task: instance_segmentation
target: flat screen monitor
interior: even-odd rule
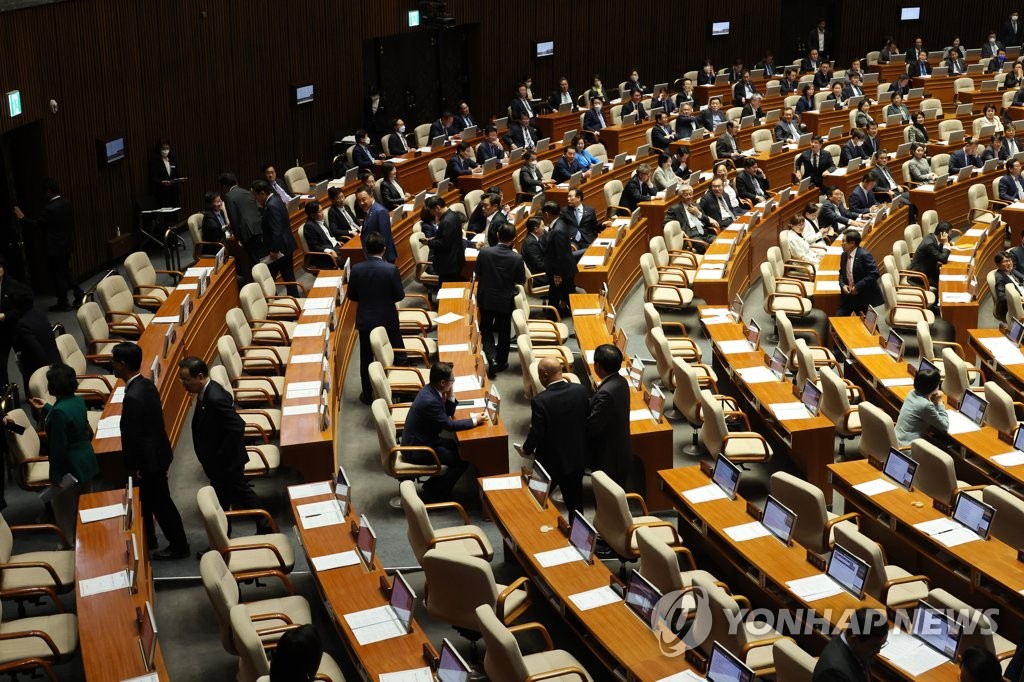
[[[883,467],[883,474],[889,478],[905,490],[911,490],[914,477],[918,466],[917,462],[908,455],[901,451],[895,448],[890,448]]]
[[[102,140],[97,140],[97,153],[99,162],[105,165],[114,163],[124,159],[126,154],[126,144],[125,137],[120,136],[118,137]]]
[[[735,321],[739,321],[741,320],[743,305],[743,300],[738,293],[736,294],[730,307],[730,314]]]
[[[543,466],[539,461],[535,461],[532,470],[528,479],[528,488],[533,497],[541,508],[546,508],[551,486],[551,477]]]
[[[793,511],[783,505],[773,496],[769,495],[762,512],[761,523],[777,538],[786,545],[790,545],[797,517]]]
[[[293,89],[293,96],[294,104],[299,105],[310,103],[314,100],[314,84],[306,84],[308,85],[294,86]]]
[[[872,335],[876,332],[877,326],[878,314],[874,307],[869,306],[867,309],[863,318],[863,322],[868,333]]]
[[[570,543],[580,554],[586,563],[592,563],[594,550],[596,545],[597,536],[597,532],[593,525],[585,518],[579,510],[574,510],[572,516],[569,534],[569,539]]]
[[[350,500],[350,487],[346,473],[343,467],[339,466],[334,483],[335,495],[337,500],[341,507],[341,511],[343,516],[347,515],[348,508]]]
[[[411,631],[411,620],[415,604],[416,595],[400,571],[396,571],[393,582],[389,604],[394,612],[395,617],[407,632]]]
[[[150,603],[147,599],[142,609],[139,610],[139,640],[146,671],[155,670],[155,659],[158,635],[158,631],[153,611]]]
[[[905,7],[901,8],[901,21],[915,21],[920,19],[920,9],[919,5],[914,7]]]
[[[988,538],[995,511],[993,506],[975,498],[964,492],[960,492],[957,497],[953,512],[953,519],[958,522],[984,539]]]
[[[735,499],[741,472],[740,468],[723,455],[719,455],[715,461],[712,476],[712,481],[719,486],[730,499]]]
[[[844,589],[859,599],[863,598],[863,590],[869,573],[870,567],[867,563],[837,543],[834,547],[825,573],[834,580]]]
[[[752,350],[756,350],[759,346],[760,328],[755,320],[751,319],[744,329],[744,336],[750,345]]]
[[[926,358],[921,358],[919,362],[918,372],[928,370],[933,371],[937,373],[941,373],[936,365],[930,360]]]
[[[709,660],[708,669],[706,677],[709,682],[752,682],[754,678],[754,672],[716,640],[713,644],[712,652]]]
[[[915,612],[912,628],[912,634],[933,649],[944,655],[951,661],[955,658],[960,641],[962,631],[956,620],[949,617],[940,610],[921,600]]]
[[[376,536],[365,515],[361,513],[357,537],[357,545],[361,558],[369,570],[373,568],[376,540]]]
[[[904,348],[904,339],[894,330],[890,330],[886,339],[885,346],[885,351],[897,362],[901,360]]]
[[[785,379],[787,360],[784,352],[776,347],[770,360],[769,366],[771,370],[777,377],[780,381]]]
[[[711,36],[728,36],[730,32],[730,21],[715,21],[711,23]]]
[[[808,379],[805,383],[804,387],[801,393],[800,400],[813,416],[817,416],[819,409],[822,396],[822,391],[813,382]]]
[[[1020,451],[1024,451],[1024,425],[1017,427],[1015,434],[1014,441],[1014,448]]]
[[[959,412],[979,426],[981,425],[988,405],[987,401],[968,388],[964,393],[960,402]]]
[[[628,579],[625,594],[625,601],[628,608],[650,628],[654,631],[655,625],[655,608],[662,595],[658,589],[635,569],[632,569]]]
[[[1024,338],[1024,324],[1018,319],[1013,319],[1007,331],[1007,336],[1010,341],[1016,345],[1020,345],[1022,338]]]
[[[537,41],[533,44],[535,48],[534,53],[535,58],[553,57],[555,44],[553,40],[547,41]]]
[[[472,671],[470,666],[454,647],[448,638],[443,638],[436,677],[439,682],[468,682]]]

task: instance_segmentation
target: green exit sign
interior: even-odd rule
[[[23,110],[20,92],[19,90],[7,91],[7,95],[8,112],[10,117],[13,118],[21,114]]]
[[[408,12],[408,23],[409,27],[418,27],[420,24],[420,14],[419,10],[412,10]]]

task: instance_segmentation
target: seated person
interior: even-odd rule
[[[757,159],[747,156],[742,163],[744,170],[736,175],[736,188],[739,198],[748,200],[751,204],[755,205],[765,200],[768,196],[769,182],[764,170],[759,168]]]
[[[662,151],[667,151],[670,145],[677,137],[667,122],[668,118],[664,113],[660,112],[655,115],[655,125],[651,133],[651,146]]]
[[[714,132],[715,128],[718,124],[726,122],[726,115],[721,109],[721,99],[718,97],[712,97],[709,101],[708,107],[701,112],[697,117],[702,126],[710,132]]]
[[[1022,162],[1015,159],[1008,162],[1006,168],[1007,172],[1000,180],[998,184],[999,200],[1012,203],[1024,200],[1024,178],[1022,178]]]
[[[981,157],[977,154],[978,142],[975,138],[969,137],[965,139],[965,146],[950,155],[948,170],[949,175],[955,175],[962,169],[968,166],[973,166],[980,169],[983,165]]]
[[[583,128],[591,139],[596,140],[600,138],[600,131],[609,125],[608,120],[603,112],[603,100],[599,97],[593,97],[591,100],[591,106],[584,115],[583,124]]]
[[[926,152],[926,148],[924,144],[916,142],[911,144],[911,158],[909,164],[909,169],[911,181],[918,184],[933,182],[935,178],[935,174],[931,169],[929,159],[925,156]]]
[[[833,158],[829,152],[823,148],[823,141],[821,136],[816,135],[811,138],[810,148],[804,151],[796,159],[796,174],[798,180],[808,177],[813,185],[824,190],[825,183],[823,175],[836,169]]]
[[[899,446],[908,446],[916,439],[923,438],[930,432],[947,433],[949,426],[949,418],[944,405],[945,397],[940,389],[941,377],[938,371],[927,369],[916,372],[914,379],[914,389],[908,393],[901,407],[895,427],[896,438]]]
[[[492,126],[488,126],[485,130],[485,139],[477,146],[476,153],[476,160],[481,164],[491,158],[495,158],[501,161],[505,159],[505,151],[498,139],[497,129]]]
[[[577,135],[570,140],[570,144],[576,151],[576,160],[584,171],[589,171],[593,166],[603,163],[599,159],[591,154],[586,150],[587,144],[583,136]]]
[[[694,131],[703,126],[699,119],[693,116],[693,109],[691,103],[685,103],[681,105],[675,120],[675,131],[677,139],[689,139],[692,135]]]
[[[566,147],[562,155],[554,165],[553,169],[552,178],[556,183],[563,183],[568,181],[572,175],[578,172],[583,172],[584,179],[590,178],[590,171],[583,171],[583,169],[576,159],[576,149],[570,145]]]
[[[449,111],[444,111],[440,117],[431,124],[428,137],[428,141],[440,136],[448,140],[455,138],[459,134],[454,122],[454,117],[453,113]]]
[[[814,89],[812,85],[806,84],[801,87],[801,95],[796,103],[795,112],[798,117],[805,112],[815,110]]]
[[[676,146],[676,150],[673,153],[672,167],[675,174],[684,181],[688,180],[694,172],[700,173],[690,168],[689,163],[690,150],[688,146]]]
[[[835,187],[827,190],[827,200],[821,206],[818,217],[820,230],[832,230],[837,233],[843,231],[853,223],[857,223],[863,215],[846,208],[843,201],[843,193],[841,188]]]
[[[822,62],[814,76],[812,83],[816,90],[824,90],[829,89],[832,79],[830,64],[827,62]]]
[[[741,111],[741,117],[754,116],[758,125],[762,122],[766,115],[761,105],[763,100],[762,94],[754,94],[750,99],[746,105],[744,105]]]
[[[848,101],[843,97],[843,87],[841,83],[836,83],[831,86],[831,93],[824,99],[835,101],[835,109],[846,109]]]
[[[650,117],[642,102],[643,94],[639,89],[635,89],[630,92],[630,97],[629,101],[625,103],[620,111],[620,116],[623,118],[632,113],[636,113],[636,118],[637,122],[646,121]]]
[[[781,118],[775,126],[773,132],[773,137],[776,142],[780,142],[793,143],[798,141],[801,134],[800,124],[795,120],[795,113],[793,107],[784,107]]]
[[[664,222],[678,221],[683,233],[689,239],[693,241],[688,244],[696,253],[704,253],[706,249],[706,244],[710,244],[717,235],[719,223],[705,214],[694,200],[694,188],[688,184],[684,184],[680,191],[680,202],[672,205],[666,213]]]
[[[533,281],[533,286],[546,286],[548,282],[545,267],[544,253],[546,246],[546,235],[543,221],[538,217],[529,217],[526,223],[527,233],[522,244],[522,253],[525,264],[531,275],[537,276]]]
[[[470,145],[465,142],[460,142],[456,148],[456,152],[448,164],[446,173],[446,177],[456,184],[459,177],[465,175],[469,175],[473,173],[478,164],[472,160]]]
[[[339,254],[338,249],[339,243],[333,236],[324,221],[324,212],[318,202],[313,201],[306,204],[305,209],[307,220],[302,229],[306,244],[310,253],[322,252],[337,258]]]
[[[909,75],[906,73],[901,73],[890,85],[887,92],[894,92],[898,91],[905,97],[909,96],[911,88],[911,83]]]
[[[901,124],[906,125],[911,124],[911,116],[908,108],[903,102],[904,97],[900,91],[893,91],[890,95],[890,103],[885,110],[885,117],[887,118],[898,114],[901,118]]]
[[[204,196],[205,209],[201,226],[201,238],[203,242],[222,244],[226,242],[229,234],[229,228],[224,211],[224,202],[219,192],[207,192]],[[203,246],[203,255],[215,255],[220,247],[207,247]]]
[[[535,152],[531,150],[526,150],[522,158],[523,164],[519,172],[519,177],[520,189],[524,199],[530,199],[537,193],[549,187],[553,187],[556,183],[552,180],[545,180],[538,166]]]
[[[878,201],[874,192],[874,188],[878,183],[878,177],[874,169],[866,174],[858,185],[852,190],[849,202],[849,207],[852,212],[863,215],[875,211],[875,206]]]
[[[847,166],[850,161],[855,158],[869,159],[870,155],[864,148],[865,133],[859,129],[853,129],[851,132],[851,140],[842,146],[840,157],[839,165],[843,167]]]
[[[345,203],[342,187],[330,187],[327,192],[331,204],[328,210],[328,226],[333,236],[340,242],[344,243],[359,231],[356,217]]]
[[[672,157],[663,151],[658,154],[657,166],[654,172],[652,181],[656,191],[660,192],[674,187],[681,181],[672,168]]]
[[[716,142],[716,152],[719,159],[730,159],[737,160],[742,157],[742,154],[735,136],[737,131],[737,126],[734,121],[730,120],[726,122],[726,132],[720,136]]]
[[[780,82],[780,87],[779,94],[784,97],[798,93],[799,79],[797,69],[793,67],[787,67],[784,76]]]
[[[632,212],[635,210],[640,202],[649,200],[653,198],[655,194],[654,188],[650,181],[652,173],[650,167],[647,163],[641,163],[633,177],[629,180],[620,197],[620,205]]]
[[[410,203],[413,199],[412,195],[405,191],[398,182],[397,170],[397,166],[390,162],[385,162],[382,168],[383,179],[380,186],[380,190],[381,202],[388,211],[392,211],[399,206],[406,203]]]
[[[528,114],[523,113],[510,128],[504,139],[506,146],[513,148],[533,149],[541,138],[539,131],[530,125],[530,118]]]
[[[996,298],[995,315],[998,319],[1002,320],[1006,318],[1008,307],[1006,299],[1006,284],[1013,283],[1020,294],[1024,295],[1024,278],[1015,269],[1015,262],[1011,253],[1008,251],[996,254],[994,260],[997,270],[995,280],[995,294]]]

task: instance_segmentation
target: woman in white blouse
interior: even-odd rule
[[[653,174],[652,181],[657,191],[661,192],[667,189],[673,188],[680,180],[673,170],[670,156],[662,151],[658,157],[658,165]]]

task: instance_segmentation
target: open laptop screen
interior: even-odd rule
[[[761,523],[777,538],[785,544],[790,544],[797,517],[793,511],[783,505],[773,496],[769,495],[762,513]]]
[[[538,504],[542,509],[546,507],[551,485],[551,477],[540,462],[535,461],[528,482],[528,488]]]
[[[1024,335],[1024,323],[1017,319],[1013,319],[1007,331],[1007,336],[1011,342],[1019,346]]]
[[[902,357],[904,346],[904,341],[900,335],[893,330],[890,330],[885,345],[885,350],[894,360],[899,361]]]
[[[662,595],[657,588],[639,573],[636,569],[632,569],[627,584],[625,595],[625,601],[627,605],[649,628],[654,629],[654,614],[655,608]]]
[[[410,631],[411,621],[416,596],[404,577],[400,571],[396,571],[389,602],[397,617],[406,631]]]
[[[988,537],[995,512],[994,507],[961,491],[957,498],[953,513],[953,519],[977,534],[982,538]]]
[[[864,324],[868,333],[873,335],[877,328],[877,322],[878,316],[877,312],[874,308],[869,306],[865,312],[863,319]]]
[[[720,455],[715,461],[712,477],[713,482],[719,486],[726,494],[731,499],[735,499],[736,492],[741,472],[740,468],[727,459],[724,455]]]
[[[867,563],[844,548],[840,545],[836,544],[833,549],[826,572],[826,574],[838,583],[843,588],[859,599],[863,597],[863,591],[868,575],[870,567]]]
[[[585,561],[591,562],[597,538],[597,532],[593,525],[577,510],[574,510],[572,516],[569,535],[570,544],[581,554]]]
[[[449,639],[445,638],[442,644],[436,677],[439,682],[468,682],[472,669],[451,643]]]
[[[960,403],[959,412],[976,424],[980,426],[984,417],[988,404],[986,400],[971,390],[966,389]]]
[[[357,547],[364,562],[368,568],[372,569],[374,560],[376,536],[365,515],[360,515],[360,520],[357,538]]]
[[[930,370],[941,374],[938,368],[933,362],[926,358],[921,358],[919,362],[918,371]]]
[[[744,335],[746,339],[751,346],[752,350],[756,350],[759,346],[760,328],[755,320],[751,319],[744,329]]]
[[[812,415],[817,416],[822,395],[822,391],[811,381],[807,380],[801,393],[800,400],[807,408]]]
[[[932,648],[941,653],[951,660],[955,657],[958,648],[961,635],[961,629],[957,622],[925,602],[921,601],[916,609],[912,629],[912,634]]]
[[[714,641],[708,667],[707,678],[710,682],[752,682],[754,675],[753,671],[738,658],[717,641]]]
[[[918,463],[906,454],[895,448],[890,448],[883,469],[883,473],[905,490],[910,491]]]
[[[769,367],[779,380],[784,380],[785,376],[787,360],[784,352],[777,348],[776,347],[771,358]]]

